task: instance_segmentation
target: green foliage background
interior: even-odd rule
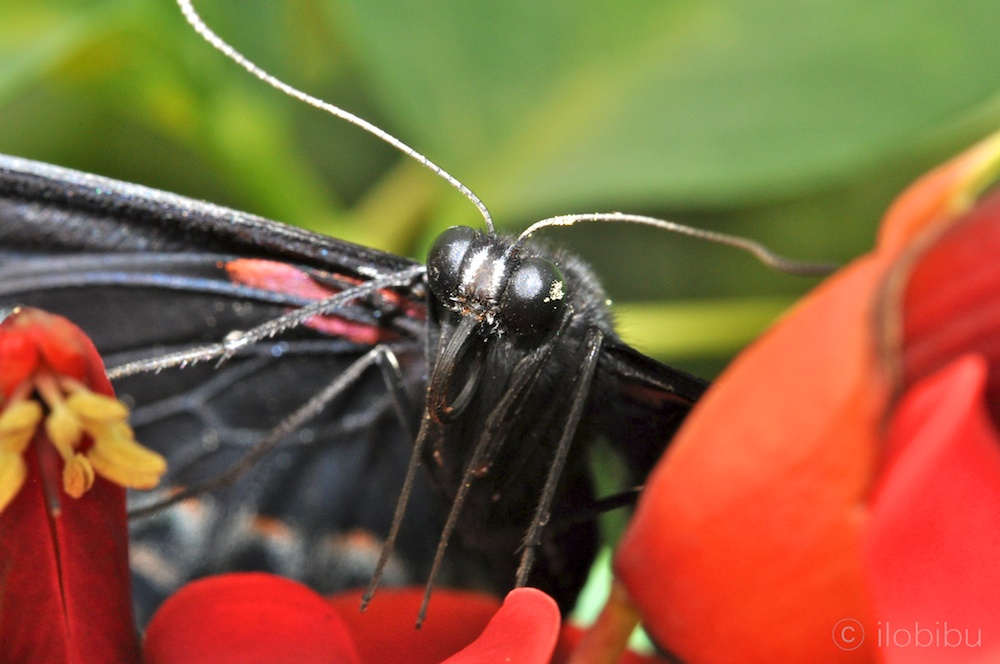
[[[878,219],[891,198],[919,173],[1000,125],[1000,9],[994,0],[643,0],[562,2],[437,0],[416,3],[399,0],[204,0],[198,6],[213,27],[245,54],[284,80],[342,106],[388,129],[458,176],[487,202],[502,228],[516,230],[539,218],[557,213],[615,210],[652,214],[759,239],[798,259],[847,261],[871,245]],[[370,245],[419,257],[435,233],[451,223],[478,223],[474,209],[447,186],[360,131],[279,95],[212,51],[187,27],[170,0],[6,0],[0,4],[0,150],[200,197]],[[548,232],[594,263],[619,307],[624,337],[659,358],[710,375],[813,281],[774,274],[733,251],[641,228],[593,226]]]

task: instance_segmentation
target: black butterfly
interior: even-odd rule
[[[132,553],[141,592],[159,596],[191,577],[223,569],[270,568],[328,590],[366,582],[393,520],[400,485],[413,480],[396,554],[385,563],[386,575],[399,582],[426,579],[444,545],[450,543],[440,581],[501,591],[524,581],[550,592],[564,609],[572,606],[597,550],[596,499],[586,450],[603,435],[624,460],[633,481],[640,483],[707,384],[626,347],[612,330],[604,293],[590,269],[578,258],[529,239],[521,241],[458,227],[445,232],[430,251],[426,268],[409,260],[176,195],[12,157],[0,157],[0,308],[29,304],[68,316],[90,334],[110,367],[125,365],[115,390],[133,406],[137,439],[165,454],[170,462],[169,487],[211,482],[251,450],[263,458],[224,487],[214,486],[202,501],[136,523]],[[211,358],[180,370],[132,374],[164,356],[157,366]],[[416,440],[424,473],[408,462]]]

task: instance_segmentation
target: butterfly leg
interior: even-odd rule
[[[355,385],[365,371],[378,362],[378,358],[385,353],[385,348],[375,347],[356,360],[344,371],[339,374],[322,389],[273,428],[242,457],[224,472],[208,481],[191,486],[172,494],[169,498],[129,511],[129,518],[145,517],[161,511],[184,500],[230,484],[236,480],[268,453],[278,446],[288,435],[300,429],[339,396]]]
[[[405,388],[405,379],[398,358],[389,346],[382,345],[374,347],[375,355],[375,362],[379,369],[386,387],[391,397],[395,414],[400,424],[410,441],[414,441],[417,433],[414,429],[410,413],[414,412],[412,402]]]
[[[533,519],[525,537],[524,547],[516,577],[516,587],[525,586],[533,565],[536,551],[541,542],[541,535],[550,518],[552,501],[570,449],[582,416],[597,365],[604,334],[598,328],[591,328],[588,332],[585,343],[586,352],[581,370],[574,381],[570,411],[566,421]]]
[[[361,601],[360,610],[364,612],[375,593],[395,545],[409,499],[412,493],[417,472],[420,467],[423,447],[432,426],[436,426],[429,417],[422,417],[420,429],[414,440],[414,446],[410,456],[404,480],[393,516],[389,531],[383,544],[380,556],[368,585]]]

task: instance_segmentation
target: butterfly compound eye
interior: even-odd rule
[[[565,282],[559,269],[550,261],[536,257],[527,257],[520,263],[510,276],[501,302],[504,324],[510,331],[523,336],[531,336],[545,334],[552,330],[561,319],[565,310]]]
[[[432,245],[427,258],[427,275],[429,287],[436,297],[443,302],[449,302],[457,295],[462,277],[462,268],[465,258],[473,244],[479,241],[479,233],[470,227],[454,226],[442,232]]]

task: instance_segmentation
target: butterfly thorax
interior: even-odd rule
[[[606,296],[589,268],[581,260],[540,243],[491,236],[461,227],[448,230],[432,249],[428,259],[428,281],[432,295],[430,325],[439,338],[430,341],[425,463],[439,496],[450,504],[465,481],[471,485],[455,531],[458,546],[487,557],[497,579],[510,582],[525,532],[535,514],[539,487],[545,483],[574,390],[567,378],[583,353],[587,329],[596,328],[604,335],[612,334]],[[584,521],[567,528],[552,527],[545,538],[531,582],[564,597],[573,596],[583,577],[579,574],[566,576],[565,569],[587,569],[578,559],[594,557],[597,535],[593,521]],[[594,502],[594,493],[584,450],[597,435],[585,414],[555,494],[562,510],[585,512]],[[596,383],[583,389],[598,390]]]

